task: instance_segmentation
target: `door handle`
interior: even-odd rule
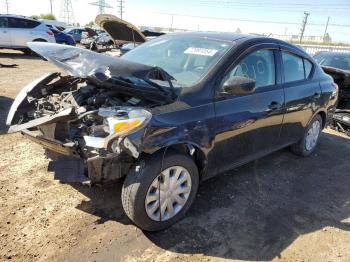
[[[321,94],[319,93],[315,93],[313,96],[314,99],[319,99],[321,96]]]
[[[269,112],[267,113],[280,110],[282,107],[283,106],[279,103],[274,101],[272,102],[271,103],[266,110],[266,112]]]

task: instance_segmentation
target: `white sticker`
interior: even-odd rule
[[[190,48],[186,49],[184,53],[186,54],[190,54],[206,56],[213,56],[219,51],[215,49],[198,48],[194,47],[188,47]]]

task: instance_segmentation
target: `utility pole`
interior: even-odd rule
[[[121,21],[122,19],[122,18],[124,11],[124,7],[125,1],[123,0],[117,0],[118,5],[117,6],[119,10],[119,14]]]
[[[172,32],[173,31],[173,27],[174,15],[171,15],[171,24],[170,31]]]
[[[9,14],[9,4],[8,0],[5,0],[6,10],[7,10],[7,14]]]
[[[330,18],[329,15],[327,21],[324,34],[323,39],[324,43],[325,42],[325,38],[326,36],[329,23]]]
[[[300,36],[300,42],[301,44],[304,35],[305,29],[307,23],[308,17],[310,14],[311,13],[305,12],[304,13],[304,17],[302,23],[301,31]]]
[[[53,0],[50,0],[50,14],[53,15],[52,1]]]

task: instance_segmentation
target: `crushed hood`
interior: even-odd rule
[[[146,37],[142,33],[137,27],[113,15],[107,14],[101,14],[96,17],[95,23],[102,28],[109,34],[116,44],[122,44],[130,42],[142,43],[146,41]]]
[[[51,62],[71,75],[77,77],[86,78],[90,76],[99,75],[103,74],[106,77],[136,77],[142,79],[149,79],[157,71],[163,71],[163,76],[167,76],[169,79],[173,78],[163,70],[159,68],[133,62],[117,57],[112,57],[87,50],[75,47],[57,44],[35,42],[31,42],[27,44],[29,48],[44,58]]]

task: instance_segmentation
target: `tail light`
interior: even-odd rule
[[[47,31],[47,33],[49,36],[53,36],[55,34],[53,32],[49,31]]]

